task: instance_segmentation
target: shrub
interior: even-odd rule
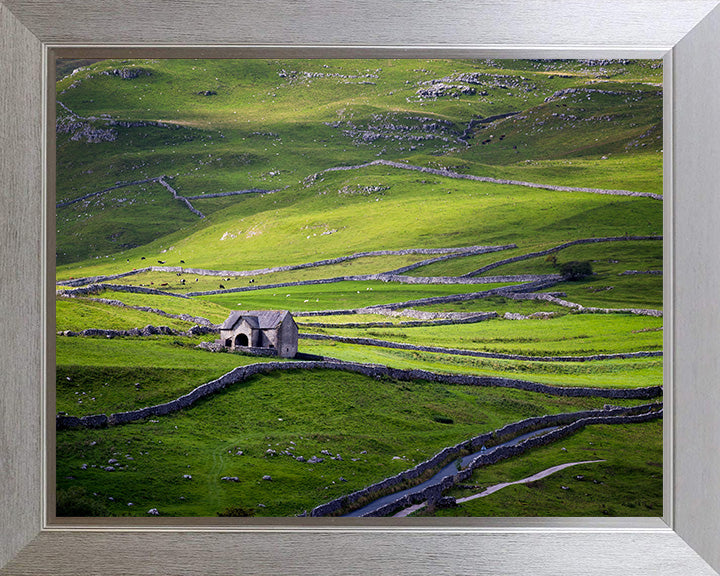
[[[72,488],[58,490],[56,496],[56,515],[59,517],[69,517],[110,516],[109,512],[105,505],[86,493],[85,489],[81,487],[70,487]]]
[[[454,422],[453,418],[442,416],[434,416],[433,419],[435,422],[445,424],[453,424]]]
[[[565,281],[574,281],[581,280],[593,274],[591,263],[588,261],[571,261],[562,264],[560,267],[560,273]]]
[[[235,506],[233,507],[229,507],[222,511],[216,514],[220,517],[249,517],[254,516],[255,510],[251,508],[245,508],[241,506]]]

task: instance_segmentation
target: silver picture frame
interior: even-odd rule
[[[163,0],[0,0],[0,312],[0,551],[0,574],[528,574],[557,574],[714,575],[720,568],[720,415],[720,338],[719,269],[715,247],[720,245],[719,151],[720,109],[715,95],[720,91],[720,11],[717,0],[524,1],[520,0],[337,1]],[[664,57],[665,401],[664,518],[593,518],[575,519],[525,518],[363,522],[311,519],[269,519],[243,524],[192,525],[185,519],[160,525],[147,518],[133,526],[92,522],[66,527],[49,522],[48,447],[54,445],[44,387],[54,359],[51,319],[54,285],[52,254],[54,214],[47,201],[48,184],[54,177],[53,155],[46,142],[53,114],[47,103],[55,87],[48,80],[53,57],[91,50],[100,57],[122,48],[126,57],[168,53],[176,57],[210,57],[218,55],[322,57]]]

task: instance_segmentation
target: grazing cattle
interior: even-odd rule
[[[183,260],[179,260],[181,261],[179,262],[184,264],[186,262]]]
[[[165,261],[158,260],[158,263],[160,264],[164,264],[167,262]]]
[[[141,260],[145,260],[145,259],[144,255],[142,258],[141,256]]]
[[[176,276],[178,276],[178,277],[182,275],[182,274],[178,272],[177,274],[176,272]]]
[[[168,286],[168,283],[163,283],[159,286],[165,287],[163,286]]]
[[[221,284],[219,286],[220,289],[225,289],[225,286]]]

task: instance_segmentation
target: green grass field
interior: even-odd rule
[[[233,310],[291,310],[301,332],[526,356],[577,356],[663,350],[663,318],[622,313],[582,315],[555,303],[494,295],[466,301],[412,304],[406,314],[315,314],[470,293],[518,284],[513,282],[438,284],[353,280],[284,287],[273,284],[385,273],[441,255],[416,253],[366,256],[338,263],[243,276],[199,274],[186,270],[247,271],[300,265],[364,252],[516,245],[515,249],[451,258],[407,271],[410,276],[462,276],[490,264],[583,238],[663,235],[663,201],[655,198],[557,190],[469,180],[463,174],[551,185],[662,193],[662,66],[657,61],[467,60],[65,60],[57,66],[56,279],[63,280],[120,274],[154,266],[179,267],[184,271],[147,271],[106,282],[179,294],[252,287],[249,291],[183,297],[108,290],[74,298],[56,296],[55,332],[164,326],[185,332],[196,323],[156,313],[200,317],[220,325]],[[529,416],[602,407],[607,400],[570,398],[502,389],[374,379],[344,372],[292,370],[253,377],[177,413],[108,428],[57,431],[57,514],[85,516],[144,516],[154,507],[164,516],[292,516],[411,467],[445,447]],[[554,444],[477,472],[471,481],[479,486],[521,478],[549,466],[593,455],[608,462],[569,469],[529,486],[516,486],[451,509],[426,508],[420,515],[661,515],[662,423],[590,428]],[[213,353],[196,347],[219,336],[56,337],[55,410],[75,416],[130,410],[171,400],[239,366],[273,359],[237,353]],[[299,338],[299,353],[406,369],[524,379],[549,385],[623,389],[663,385],[663,357],[569,362],[497,359]],[[586,307],[663,309],[662,240],[609,242],[569,247],[554,254],[498,266],[482,276],[559,274],[568,262],[589,262],[592,274],[539,288]],[[441,313],[495,311],[499,318],[469,324],[447,319]],[[200,216],[157,181],[124,184],[160,177],[204,215]],[[503,314],[549,313],[552,318],[504,319]],[[322,464],[302,463],[287,454],[324,457]],[[406,166],[364,165],[379,159]],[[252,189],[254,193],[212,196]],[[599,482],[573,480],[578,474]]]
[[[408,468],[444,447],[517,419],[547,413],[602,406],[603,400],[556,398],[538,400],[535,394],[424,383],[381,381],[352,374],[297,371],[256,378],[243,385],[234,386],[188,410],[161,418],[108,429],[68,431],[58,437],[58,485],[60,492],[85,483],[98,495],[90,499],[114,515],[144,515],[153,506],[166,515],[212,515],[234,506],[253,509],[260,515],[280,516],[297,514],[325,501]],[[325,454],[322,464],[302,463],[281,452],[322,457],[322,449],[343,460],[333,460]],[[118,469],[110,472],[101,469],[112,459],[119,460]],[[222,476],[238,476],[239,482],[221,481]],[[263,475],[270,475],[273,481],[262,481]],[[183,480],[184,474],[192,475],[192,480]],[[274,450],[278,455],[268,455],[267,450]]]

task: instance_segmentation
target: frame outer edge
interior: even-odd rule
[[[718,35],[720,31],[720,8],[716,8],[673,49],[674,75],[673,129],[675,195],[683,200],[675,205],[674,227],[684,233],[675,235],[675,286],[676,340],[675,371],[677,378],[674,401],[675,435],[674,518],[673,529],[715,569],[720,571],[720,480],[720,418],[717,413],[720,402],[720,337],[720,302],[717,295],[720,276],[718,249],[720,242],[720,196],[717,191],[720,178],[720,106],[716,97],[720,89],[720,60],[718,56]]]
[[[43,226],[41,199],[43,160],[40,146],[42,127],[40,98],[42,94],[42,47],[39,40],[20,22],[0,0],[0,87],[0,206],[4,207],[0,215],[0,306],[5,322],[0,324],[0,339],[5,347],[0,349],[0,378],[3,400],[0,404],[0,487],[0,567],[4,566],[12,556],[36,535],[41,525],[40,516],[40,401],[32,385],[41,379],[42,353],[41,344],[23,335],[41,335],[44,329],[41,325],[42,311],[42,275],[37,255],[42,255]],[[710,511],[701,512],[695,517],[684,512],[682,521],[704,521],[694,534],[682,534],[716,569],[720,564],[718,553],[712,556],[719,514],[714,514],[715,526],[704,522],[713,516]],[[713,37],[702,29],[697,34],[705,34],[711,49],[705,53],[706,59],[712,59]],[[696,545],[698,531],[711,541]],[[709,448],[713,449],[711,430],[706,430],[703,440],[710,439]],[[711,164],[710,173],[716,177],[719,167]],[[670,171],[675,182],[685,182],[681,177]],[[697,336],[693,344],[710,345]],[[684,505],[679,497],[672,500],[675,507]],[[707,236],[718,233],[713,229],[702,229]],[[719,10],[715,10],[713,23],[717,27]],[[678,249],[689,247],[678,239]],[[718,87],[719,79],[715,75],[713,87]],[[51,534],[41,535],[40,540],[47,540]],[[673,128],[673,145],[677,145]],[[682,492],[688,499],[693,494]],[[677,523],[670,517],[672,528]],[[720,121],[712,125],[720,128]],[[20,398],[18,388],[24,393]]]
[[[41,265],[42,209],[42,117],[42,47],[40,41],[0,2],[0,169],[0,313],[3,319],[0,323],[0,389],[2,393],[0,404],[0,567],[36,535],[41,527],[41,416],[42,348],[41,305],[43,286]]]

